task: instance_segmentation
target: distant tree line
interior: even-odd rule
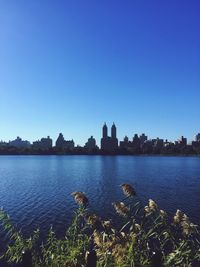
[[[31,148],[19,148],[11,146],[0,147],[0,155],[200,155],[200,143],[197,145],[191,145],[179,146],[172,143],[167,146],[160,147],[149,145],[137,146],[129,148],[120,147],[114,150],[108,151],[110,150],[102,150],[97,147],[94,149],[88,149],[85,147],[77,146],[72,149],[52,147],[53,148],[44,149],[29,147]]]

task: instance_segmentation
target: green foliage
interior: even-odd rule
[[[200,266],[200,237],[197,226],[191,223],[187,216],[178,210],[173,219],[170,219],[166,213],[158,208],[157,204],[153,200],[149,200],[148,204],[145,208],[137,201],[137,197],[129,194],[130,187],[124,184],[126,197],[122,202],[113,203],[116,211],[122,218],[122,223],[116,226],[110,221],[105,221],[89,211],[89,207],[81,205],[75,213],[74,218],[63,239],[58,239],[52,227],[49,231],[46,241],[41,245],[39,242],[39,230],[35,231],[32,236],[26,239],[22,236],[21,232],[16,231],[5,211],[0,210],[0,220],[10,240],[6,250],[2,257],[10,263],[17,263],[22,261],[22,251],[31,250],[33,258],[33,266],[38,267],[55,267],[59,266],[76,267],[86,267],[87,263],[87,254],[90,249],[92,243],[97,255],[97,267],[148,267],[152,266],[155,259],[160,262],[160,266],[172,267],[176,266],[187,267]],[[83,192],[76,192],[76,201],[78,193],[83,198]]]
[[[24,252],[28,250],[32,250],[35,256],[37,254],[36,247],[35,247],[39,238],[39,230],[34,231],[32,236],[31,236],[27,239],[23,238],[22,234],[16,230],[12,224],[10,219],[6,212],[5,211],[1,209],[0,212],[0,222],[1,220],[3,226],[9,237],[9,243],[6,251],[2,257],[1,255],[1,258],[5,258],[9,263],[14,263],[12,262],[18,263],[22,261],[22,256]]]

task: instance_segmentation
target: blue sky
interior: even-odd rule
[[[0,138],[7,141],[14,138],[18,135],[31,141],[49,135],[55,140],[59,132],[63,132],[66,139],[74,138],[76,144],[84,144],[90,135],[94,135],[99,143],[102,124],[106,121],[110,127],[114,120],[118,128],[118,136],[121,140],[125,134],[132,138],[134,133],[146,133],[150,138],[159,137],[171,140],[177,139],[182,134],[191,139],[200,129],[200,0],[170,0],[166,1],[154,0],[104,0],[98,1],[66,0],[36,0],[32,1],[20,0],[0,0]]]

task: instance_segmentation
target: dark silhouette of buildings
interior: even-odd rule
[[[118,148],[117,130],[117,129],[114,123],[113,124],[111,128],[111,136],[108,136],[108,129],[106,123],[105,123],[102,129],[101,147],[102,150],[106,152],[115,152]]]
[[[23,140],[18,136],[15,140],[11,141],[9,141],[9,146],[12,146],[18,148],[30,148],[31,146],[30,142],[26,140]]]
[[[120,148],[124,150],[128,149],[130,146],[131,141],[130,143],[129,140],[127,136],[125,136],[123,141],[120,141]]]
[[[182,135],[181,137],[177,142],[176,140],[175,145],[182,146],[186,146],[187,144],[187,138],[184,138]]]
[[[198,142],[200,142],[200,133],[198,133],[195,137],[195,141]]]
[[[91,151],[95,150],[97,148],[96,143],[96,141],[94,137],[92,135],[85,144],[85,146],[86,150]]]
[[[140,143],[143,145],[145,142],[146,140],[147,142],[148,138],[143,132],[142,136],[141,134],[139,138],[140,138]]]
[[[25,140],[25,141],[18,137],[14,140],[8,142],[0,141],[0,154],[4,155],[5,154],[17,155],[22,154],[42,154],[46,155],[51,154],[109,154],[115,155],[119,154],[126,155],[143,154],[147,154],[180,155],[200,155],[200,133],[197,134],[192,142],[188,144],[187,138],[181,135],[181,138],[174,142],[158,138],[148,140],[148,137],[144,133],[140,135],[136,134],[135,133],[131,141],[126,135],[123,141],[121,141],[118,147],[117,129],[114,123],[111,128],[111,136],[108,135],[108,128],[105,122],[102,129],[101,150],[97,147],[95,138],[92,136],[89,138],[84,147],[75,145],[73,140],[65,140],[63,135],[64,134],[60,133],[57,139],[54,148],[52,139],[48,136],[47,138],[41,138],[41,140],[35,141],[31,145],[29,141]]]
[[[192,142],[192,147],[195,152],[195,153],[200,154],[200,133],[198,133],[195,137],[195,141]]]
[[[134,154],[138,154],[141,153],[142,148],[147,140],[148,140],[147,136],[144,134],[142,134],[139,138],[138,134],[135,134],[131,142],[128,138],[129,137],[125,136],[123,141],[120,142],[120,149],[125,152],[126,151]]]
[[[64,138],[63,134],[61,133],[60,133],[56,141],[56,148],[59,149],[67,149],[71,150],[74,149],[74,143],[73,139],[71,140],[66,141]]]
[[[32,147],[35,149],[40,149],[44,150],[51,149],[53,144],[53,143],[52,139],[48,136],[47,138],[43,138],[40,140],[33,142]]]

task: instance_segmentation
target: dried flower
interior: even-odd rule
[[[183,234],[187,236],[195,232],[196,228],[196,226],[195,225],[191,223],[188,223],[185,221],[184,220],[181,224],[183,232]]]
[[[139,224],[135,223],[134,225],[134,229],[137,234],[141,229],[141,226]]]
[[[156,202],[151,199],[149,199],[149,207],[151,211],[153,211],[157,210],[157,206],[158,207],[156,203]]]
[[[103,243],[103,239],[101,234],[95,230],[93,234],[95,244],[100,247],[101,247]]]
[[[88,203],[89,202],[88,199],[83,192],[74,192],[70,195],[74,196],[75,201],[80,205],[86,206]]]
[[[182,222],[183,221],[187,223],[190,223],[189,217],[185,214],[183,214],[182,218]]]
[[[174,223],[177,224],[181,223],[183,217],[183,213],[178,209],[176,212],[176,213],[173,219]]]
[[[113,205],[117,213],[122,216],[126,216],[130,210],[128,207],[127,208],[123,202],[116,202],[114,203],[113,204]]]
[[[167,213],[163,210],[160,210],[160,216],[164,218],[167,217]]]
[[[135,189],[130,185],[128,184],[122,184],[120,185],[122,189],[124,194],[128,197],[130,197],[136,195]]]
[[[150,206],[145,206],[144,210],[147,215],[151,213],[151,211],[149,207]]]
[[[112,225],[112,224],[111,220],[106,220],[108,221],[103,221],[102,225],[103,223],[103,225],[106,229],[110,229]]]
[[[184,214],[179,210],[177,210],[175,215],[174,218],[174,222],[175,224],[179,224],[181,226],[183,234],[187,236],[191,234],[196,231],[196,226],[192,223],[190,223],[189,217],[185,214]]]
[[[98,221],[100,221],[100,219],[96,214],[92,213],[88,213],[86,214],[85,214],[84,218],[86,219],[87,223],[93,225]]]

